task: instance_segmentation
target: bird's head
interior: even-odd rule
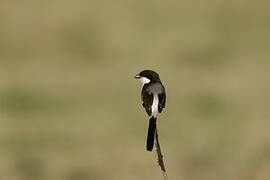
[[[150,70],[144,70],[142,71],[138,74],[135,76],[135,78],[140,80],[144,86],[144,84],[147,84],[151,82],[160,82],[160,79],[158,73],[154,72],[156,71]]]

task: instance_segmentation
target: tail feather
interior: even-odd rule
[[[152,117],[151,117],[149,121],[149,124],[147,138],[147,149],[148,151],[152,151],[154,144],[154,137],[156,129],[156,118]]]

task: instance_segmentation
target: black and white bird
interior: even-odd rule
[[[159,74],[154,71],[150,70],[143,70],[138,74],[134,77],[142,82],[143,86],[141,93],[141,99],[143,103],[142,104],[150,118],[149,121],[148,131],[147,138],[147,145],[146,147],[148,151],[152,151],[154,144],[154,139],[156,128],[156,122],[158,114],[162,112],[162,111],[165,106],[166,100],[166,96],[165,89],[161,82],[159,75]]]

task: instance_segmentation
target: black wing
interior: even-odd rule
[[[158,95],[159,100],[159,104],[158,109],[159,113],[161,113],[163,109],[164,107],[165,109],[166,100],[166,96],[165,89],[163,86],[163,92]]]
[[[141,93],[141,98],[143,102],[143,104],[142,104],[146,111],[149,116],[151,116],[152,110],[151,112],[151,108],[153,100],[153,94],[151,94],[146,90],[147,86],[148,85],[144,85],[144,86]]]

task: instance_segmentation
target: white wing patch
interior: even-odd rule
[[[154,95],[153,100],[152,107],[151,108],[152,112],[151,116],[156,118],[158,114],[158,106],[159,102],[158,95]]]

